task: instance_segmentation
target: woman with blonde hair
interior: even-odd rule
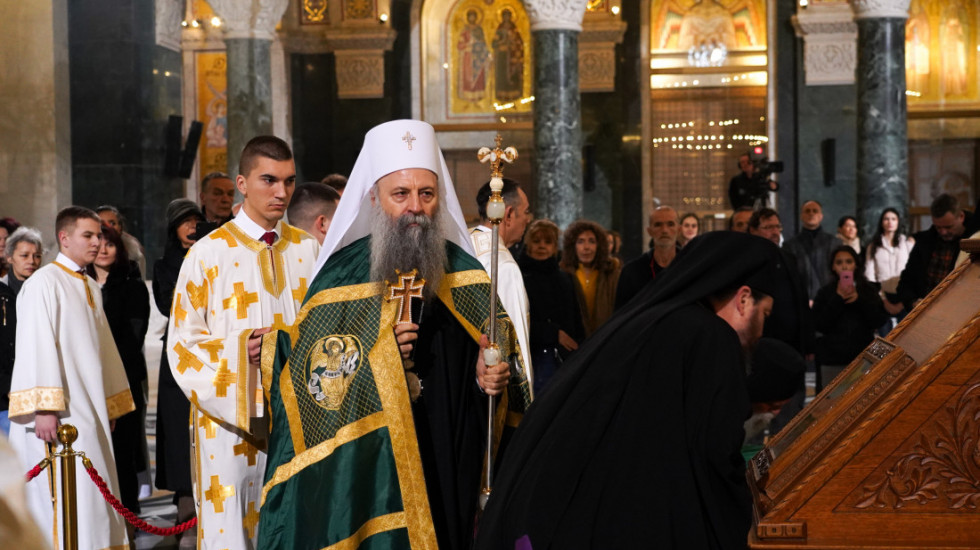
[[[570,225],[565,231],[563,242],[563,252],[560,265],[562,269],[572,275],[586,336],[587,338],[612,315],[615,303],[616,287],[620,273],[620,266],[610,259],[608,243],[605,230],[598,224],[589,220],[578,220]]]

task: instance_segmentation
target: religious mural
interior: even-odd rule
[[[651,4],[651,53],[661,53],[721,48],[727,51],[766,49],[766,0],[653,0]]]
[[[225,52],[202,51],[195,54],[197,89],[198,120],[202,122],[204,129],[199,147],[200,171],[201,175],[216,171],[227,172],[227,82],[226,73],[227,61]]]
[[[977,42],[978,14],[977,3],[969,0],[912,0],[906,25],[906,77],[909,107],[928,107],[953,103],[959,106],[980,103],[980,92],[977,81],[977,51],[974,46]]]
[[[530,111],[531,81],[530,31],[528,17],[521,3],[515,0],[460,0],[449,12],[450,30],[446,45],[449,75],[447,80],[450,115],[472,115],[506,113],[526,113]]]

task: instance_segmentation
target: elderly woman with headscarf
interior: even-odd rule
[[[158,389],[156,464],[156,475],[155,484],[158,489],[174,491],[174,504],[178,506],[177,517],[178,524],[191,518],[194,514],[190,467],[190,440],[188,430],[188,420],[190,412],[190,402],[175,381],[169,365],[167,353],[162,353],[160,363]],[[176,283],[183,260],[188,250],[196,241],[197,223],[204,220],[203,214],[195,203],[187,199],[176,199],[167,206],[167,238],[163,257],[155,262],[153,272],[153,294],[156,305],[161,314],[169,318]],[[193,529],[181,535],[181,548],[188,547],[183,541],[195,541],[196,533]],[[168,335],[165,331],[162,340],[166,343]]]

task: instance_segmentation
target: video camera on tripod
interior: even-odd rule
[[[750,180],[749,193],[753,199],[760,199],[765,201],[769,192],[778,190],[778,183],[771,180],[772,174],[784,172],[784,163],[781,161],[770,161],[766,155],[765,148],[761,146],[755,146],[748,150],[749,160],[753,167],[753,173],[749,178]]]

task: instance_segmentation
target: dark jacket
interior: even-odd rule
[[[855,281],[858,292],[858,299],[847,305],[837,292],[837,281],[822,287],[813,302],[813,316],[816,329],[823,334],[816,340],[816,359],[820,365],[847,365],[863,351],[865,347],[873,341],[875,330],[883,324],[887,316],[877,290],[873,284],[863,281]]]
[[[617,286],[615,302],[615,310],[620,309],[635,296],[662,271],[667,268],[659,265],[653,259],[653,248],[630,261],[622,268]],[[676,252],[680,252],[679,246]]]
[[[556,259],[536,260],[522,254],[517,261],[522,273],[526,292],[528,297],[530,325],[529,330],[530,344],[534,352],[546,349],[558,349],[563,358],[567,356],[568,351],[558,345],[558,331],[563,330],[579,344],[585,336],[572,276],[560,269]]]
[[[150,311],[149,294],[144,282],[137,269],[128,271],[111,271],[102,288],[103,309],[126,372],[132,394],[138,410],[145,405],[142,387],[147,378],[147,371],[143,349],[143,344],[147,330]]]
[[[916,301],[923,298],[932,290],[934,285],[928,283],[926,273],[931,256],[942,239],[933,226],[928,229],[914,234],[915,244],[910,253],[908,261],[901,275],[900,281],[896,292],[908,312],[912,310]],[[965,213],[964,226],[973,227],[973,217],[969,212]],[[954,239],[957,246],[962,237],[968,237],[971,233],[965,230],[961,238]]]
[[[15,355],[16,321],[16,295],[5,283],[0,283],[0,411],[7,410],[9,406],[9,394]]]
[[[807,290],[808,299],[814,299],[819,289],[835,280],[833,273],[830,268],[830,253],[839,245],[839,241],[832,235],[819,228],[813,230],[803,229],[793,238],[785,242],[783,247],[796,257],[798,273]]]

